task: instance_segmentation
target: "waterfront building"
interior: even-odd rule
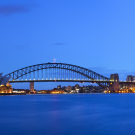
[[[6,85],[2,85],[4,84],[0,85],[0,93],[12,93],[13,92],[12,85],[11,86],[8,82]]]
[[[30,90],[26,89],[13,89],[13,92],[11,93],[23,93],[30,94]]]
[[[71,92],[72,87],[70,85],[68,86],[67,86],[66,90],[68,91],[66,92]]]
[[[71,93],[76,93],[76,91],[75,90],[71,90]]]
[[[41,90],[42,95],[43,94],[47,94],[49,92],[46,90]]]
[[[2,73],[0,73],[0,93],[12,93],[13,89],[12,88],[12,84],[11,86],[8,82],[10,78],[11,77],[2,76]]]
[[[64,90],[59,90],[53,89],[55,90],[51,90],[50,93],[51,94],[64,94]]]
[[[80,87],[77,83],[75,86],[75,89],[79,89]]]

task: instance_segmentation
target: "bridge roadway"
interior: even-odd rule
[[[107,84],[115,82],[113,80],[107,81],[109,80],[104,81],[106,80],[101,81],[103,80],[13,80],[15,81],[11,80],[13,81],[9,81],[9,83],[16,83],[29,82],[78,82],[82,83],[86,82],[95,83],[107,83]],[[135,86],[135,82],[120,81],[119,81],[119,84],[122,85],[129,85],[132,84],[130,85],[134,84]]]
[[[111,83],[115,81],[110,81],[106,80],[108,81],[102,80],[104,81],[100,80],[67,80],[69,79],[65,80],[56,80],[52,79],[54,80],[19,80],[9,81],[9,83],[13,83],[26,82],[81,82],[81,83],[85,82],[98,83],[96,82],[105,83]]]

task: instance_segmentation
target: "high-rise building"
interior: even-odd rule
[[[58,84],[57,89],[61,89],[61,85],[59,85]]]
[[[135,76],[133,76],[133,82],[135,82]]]
[[[127,82],[131,82],[135,80],[135,77],[131,75],[128,75],[126,80]]]

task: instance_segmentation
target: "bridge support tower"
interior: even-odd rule
[[[30,92],[34,92],[34,82],[30,82]]]
[[[119,90],[119,75],[115,73],[116,74],[111,74],[110,79],[111,80],[115,82],[111,83],[110,84],[109,88],[110,86],[110,91],[114,92]]]

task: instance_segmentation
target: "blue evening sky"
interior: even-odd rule
[[[0,71],[5,75],[11,72],[24,67],[36,64],[44,63],[49,62],[53,62],[53,59],[56,58],[56,62],[60,62],[78,65],[92,70],[109,78],[111,73],[119,73],[120,80],[125,80],[127,75],[130,74],[135,75],[135,65],[134,61],[135,49],[135,0],[66,0],[25,0],[21,1],[17,0],[8,0],[4,1],[0,0],[0,47],[1,49],[0,54],[1,58]],[[35,88],[40,89],[48,89],[58,85],[55,83],[39,83],[35,84]],[[13,87],[18,88],[29,88],[29,84],[13,84]],[[65,83],[68,85],[70,83]]]

